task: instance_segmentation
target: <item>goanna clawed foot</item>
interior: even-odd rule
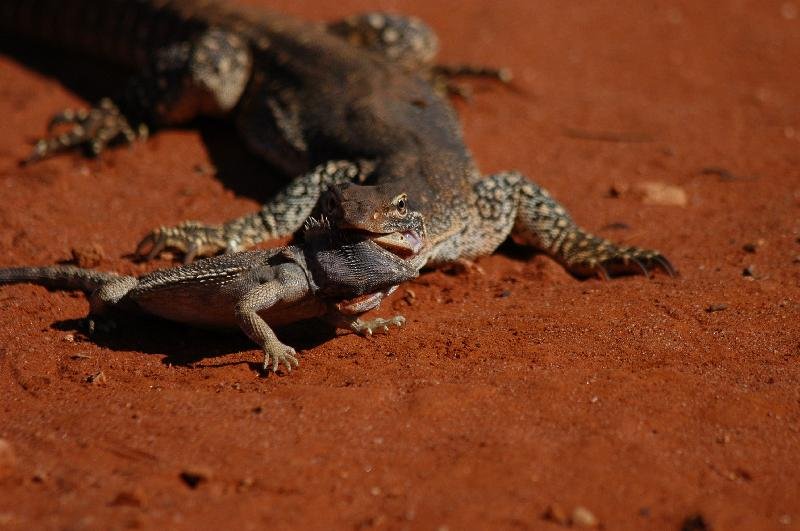
[[[633,247],[619,247],[606,240],[600,240],[583,254],[579,250],[565,266],[574,275],[580,277],[598,276],[605,280],[618,276],[642,274],[649,279],[653,272],[660,270],[671,277],[676,277],[676,271],[667,258],[658,251]]]
[[[147,127],[142,124],[135,129],[112,100],[105,98],[90,110],[78,110],[68,109],[54,116],[49,123],[48,132],[52,134],[55,128],[61,126],[69,126],[66,131],[37,141],[32,152],[22,163],[26,164],[38,161],[64,151],[83,147],[90,156],[98,156],[109,144],[120,142],[130,144],[138,138],[144,138],[148,135]]]
[[[293,368],[299,367],[299,363],[296,357],[296,352],[293,348],[286,345],[281,344],[273,348],[264,348],[264,354],[263,371],[266,373],[270,371],[277,372],[281,365],[285,367],[287,372],[291,372]]]
[[[176,249],[184,254],[183,263],[190,263],[195,257],[213,255],[222,252],[234,252],[240,249],[240,245],[236,238],[227,235],[224,227],[217,225],[208,225],[193,221],[187,221],[173,227],[161,227],[154,230],[142,239],[136,250],[136,254],[149,261],[157,256],[166,249]]]
[[[379,318],[367,321],[357,320],[349,326],[353,331],[363,336],[371,336],[375,333],[389,333],[389,326],[394,326],[401,327],[405,324],[406,320],[403,316],[398,315],[387,319]]]

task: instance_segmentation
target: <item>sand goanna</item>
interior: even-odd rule
[[[441,89],[449,75],[461,73],[503,75],[498,71],[451,69],[434,66],[438,40],[431,29],[413,17],[374,12],[324,24],[210,0],[61,0],[10,0],[0,5],[0,28],[5,32],[98,56],[133,68],[138,74],[116,98],[101,100],[92,110],[64,112],[54,117],[52,125],[65,126],[67,131],[39,141],[29,159],[34,161],[67,149],[83,147],[96,154],[114,141],[132,141],[149,128],[184,123],[200,115],[232,119],[246,146],[293,179],[258,212],[216,226],[194,221],[157,229],[140,244],[139,251],[151,258],[168,246],[183,251],[188,261],[199,255],[236,251],[264,240],[290,234],[300,227],[329,185],[345,180],[376,185],[386,199],[408,189],[415,192],[409,207],[423,213],[429,233],[424,260],[430,267],[492,253],[509,236],[554,258],[575,276],[644,273],[659,269],[674,275],[673,267],[659,251],[616,245],[582,230],[547,192],[516,171],[482,177],[464,142],[454,110]],[[349,188],[348,194],[359,194],[359,188]]]

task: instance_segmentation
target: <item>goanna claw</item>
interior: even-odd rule
[[[80,147],[85,147],[90,155],[97,156],[111,143],[119,141],[129,144],[133,142],[138,138],[147,138],[147,128],[142,124],[135,130],[112,100],[104,98],[93,108],[89,110],[78,110],[68,109],[57,114],[50,120],[47,131],[52,133],[53,129],[62,125],[66,125],[70,128],[64,133],[41,139],[37,141],[31,154],[23,160],[23,164],[29,164],[68,150]]]
[[[161,227],[154,230],[141,240],[136,249],[136,254],[148,261],[153,259],[166,249],[176,249],[184,253],[183,263],[189,263],[199,255],[203,256],[212,255],[221,251],[231,252],[237,250],[236,242],[226,241],[221,227],[206,225],[199,222],[187,221],[173,227]],[[149,248],[149,252],[145,251]]]

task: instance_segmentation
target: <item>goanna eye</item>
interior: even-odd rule
[[[401,216],[405,216],[407,213],[407,206],[406,199],[404,198],[400,198],[395,203],[397,211]]]

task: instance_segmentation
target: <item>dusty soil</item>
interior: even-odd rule
[[[800,168],[800,4],[792,1],[470,1],[451,2],[344,0],[337,2],[261,1],[308,18],[327,19],[377,7],[421,15],[440,33],[445,61],[509,65],[517,76],[512,90],[477,82],[472,103],[457,102],[468,142],[485,172],[517,167],[552,191],[583,225],[615,240],[660,248],[680,270],[680,276],[577,281],[548,259],[511,250],[478,261],[485,274],[430,272],[403,288],[378,313],[405,313],[408,328],[371,339],[294,328],[282,335],[302,348],[301,367],[289,376],[261,378],[256,370],[259,353],[242,337],[217,335],[150,321],[133,322],[107,339],[88,340],[77,321],[88,311],[85,297],[26,285],[2,288],[0,299],[0,528],[218,527],[323,528],[559,528],[578,505],[588,509],[605,529],[677,529],[692,517],[716,529],[784,529],[800,527]],[[17,165],[54,111],[97,97],[111,82],[92,88],[93,67],[29,53],[25,61],[0,56],[0,187],[0,264],[48,264],[78,256],[103,268],[137,273],[147,269],[125,257],[148,228],[192,218],[215,222],[253,210],[279,180],[239,149],[229,127],[216,124],[158,133],[150,142],[115,151],[94,162],[66,155],[22,170]],[[645,182],[679,188],[670,200],[649,196]]]

